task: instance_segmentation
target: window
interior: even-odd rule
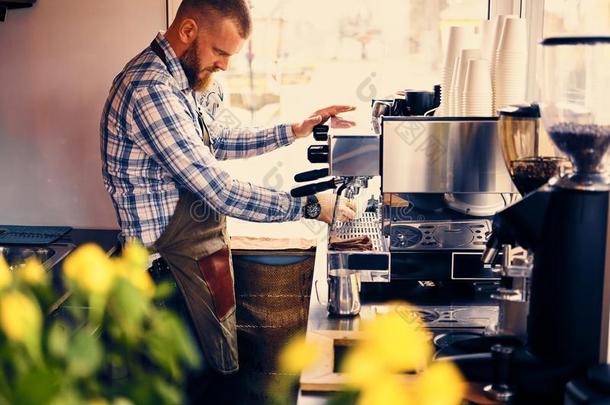
[[[610,0],[545,0],[544,15],[544,37],[558,35],[581,34],[610,34]]]
[[[488,17],[488,0],[252,0],[253,32],[241,53],[233,57],[228,71],[218,76],[224,86],[226,104],[239,124],[261,126],[300,121],[318,108],[337,103],[356,105],[363,116],[369,117],[371,98],[393,98],[396,91],[410,88],[431,90],[440,80],[444,53],[442,49],[443,40],[451,25],[471,26],[475,32],[481,20]],[[307,141],[299,141],[293,145],[262,156],[246,160],[223,162],[224,167],[236,178],[275,189],[288,190],[294,186],[293,175],[313,168],[306,158]],[[308,238],[317,231],[302,224],[252,224],[230,219],[229,224],[233,235],[258,234],[274,236],[303,235]],[[495,5],[507,3],[512,8],[513,0],[493,0]],[[174,8],[179,1],[169,0]]]

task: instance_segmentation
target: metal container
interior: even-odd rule
[[[577,36],[573,37],[551,37],[542,41],[545,59],[541,103],[542,118],[549,136],[558,148],[569,157],[574,167],[574,172],[561,177],[555,184],[562,188],[595,191],[607,191],[610,187],[610,172],[606,158],[610,145],[610,117],[608,113],[608,91],[610,87],[610,71],[607,66],[610,61],[610,36]]]
[[[425,193],[514,193],[515,189],[505,166],[498,135],[498,123],[495,117],[482,118],[386,117],[382,118],[382,169],[383,175],[382,188],[385,193],[396,192]]]
[[[539,188],[556,175],[562,176],[570,167],[570,162],[555,148],[540,121],[540,111],[537,104],[521,104],[508,106],[499,109],[499,132],[503,155],[508,170],[514,183],[521,194],[525,195]]]
[[[379,166],[380,158],[380,136],[374,133],[372,128],[367,131],[355,131],[352,133],[347,133],[334,130],[330,133],[330,159],[329,163],[330,167],[330,175],[338,177],[347,176],[376,176],[380,174]]]
[[[353,316],[359,314],[361,306],[360,299],[360,290],[361,284],[359,271],[344,269],[338,269],[336,270],[329,270],[327,279],[328,283],[328,303],[327,308],[330,315],[341,316]]]

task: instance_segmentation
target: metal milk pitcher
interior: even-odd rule
[[[360,299],[360,290],[361,284],[359,272],[345,269],[329,270],[327,279],[328,283],[328,302],[327,309],[330,315],[343,316],[350,316],[357,315],[360,311],[361,306]]]

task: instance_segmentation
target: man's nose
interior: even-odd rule
[[[226,58],[222,58],[218,60],[215,64],[215,68],[220,70],[225,71],[228,69],[229,63],[229,59],[227,56]]]

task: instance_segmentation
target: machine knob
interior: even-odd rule
[[[506,346],[501,344],[494,344],[491,348],[493,367],[493,383],[484,387],[485,394],[491,399],[503,403],[508,403],[514,398],[514,393],[510,386],[510,367],[512,356],[514,352],[514,348],[510,346]]]
[[[327,125],[316,125],[313,129],[313,136],[316,141],[327,141],[328,139],[329,126]]]
[[[309,162],[314,163],[329,163],[329,149],[328,145],[313,145],[308,148],[307,155]]]
[[[314,132],[313,136],[315,140],[320,142],[324,142],[328,141],[328,133],[318,133]]]

